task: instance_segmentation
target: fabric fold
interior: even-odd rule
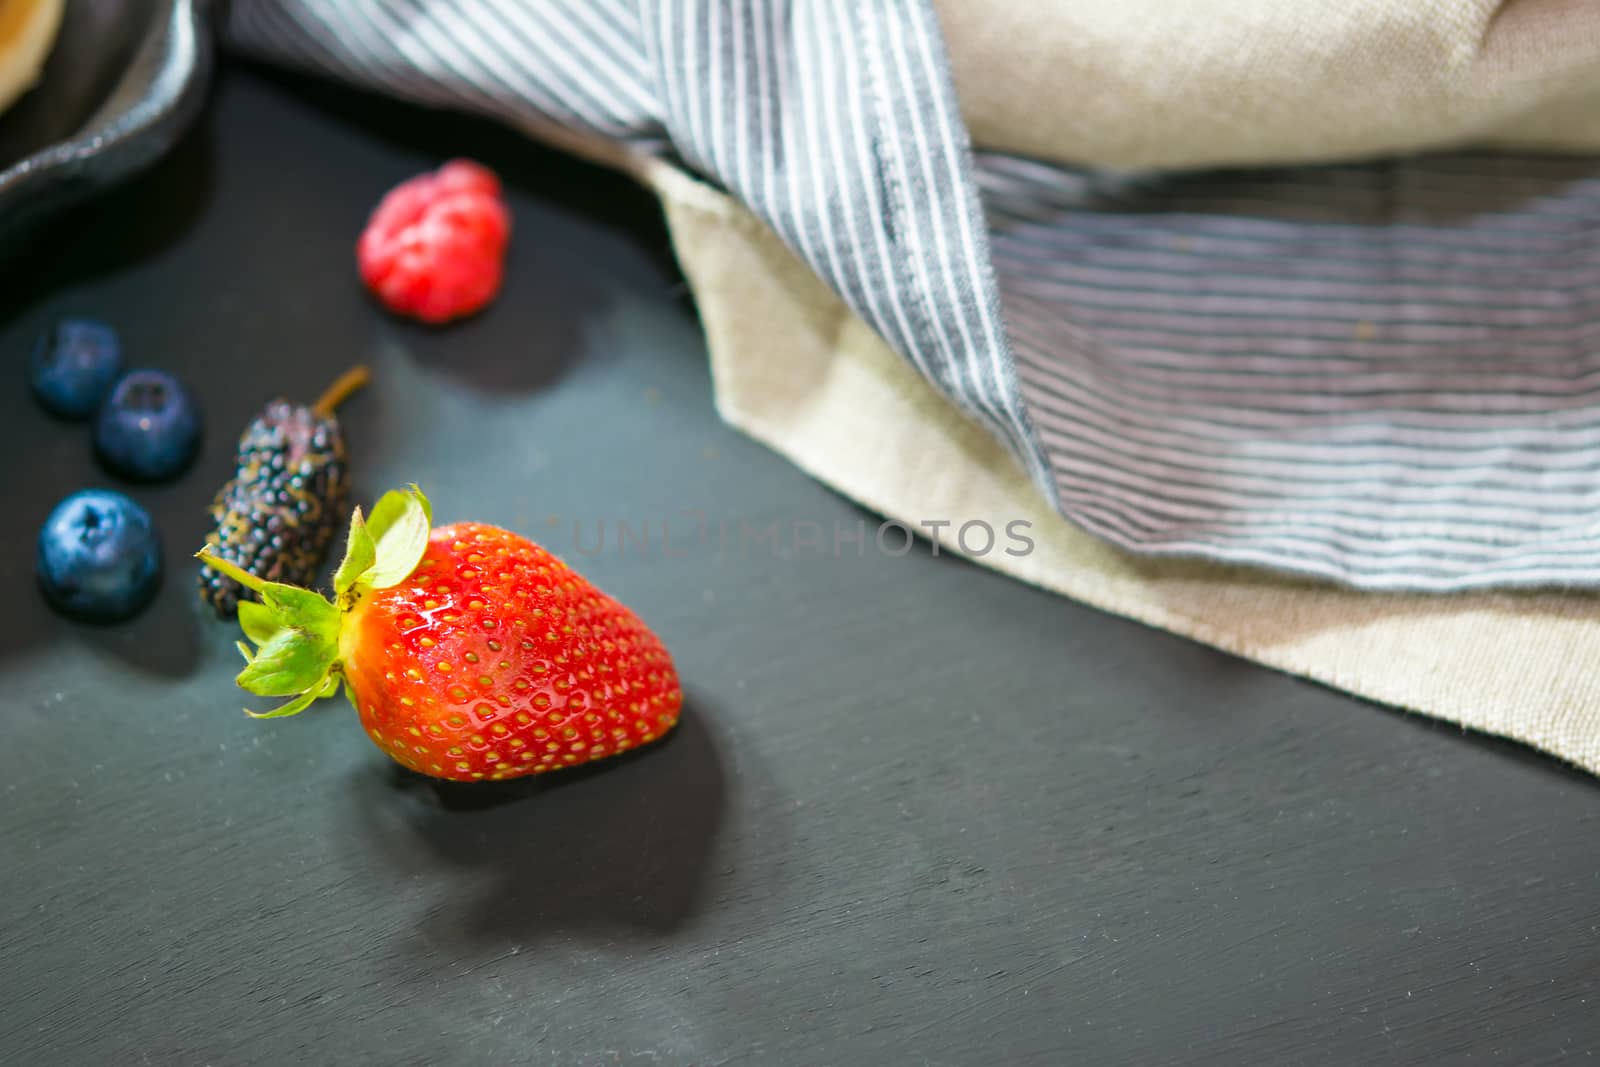
[[[975,519],[998,529],[1021,519],[1037,547],[1021,557],[991,550],[974,561],[1053,592],[1364,697],[1535,746],[1590,772],[1600,774],[1600,679],[1591,668],[1600,658],[1594,597],[1570,592],[1460,594],[1453,596],[1369,593],[1221,565],[1133,556],[1090,536],[1046,507],[1012,457],[939,395],[737,202],[664,164],[643,172],[665,204],[679,258],[698,296],[711,353],[719,409],[728,421],[864,506],[913,526],[935,516],[953,524],[937,529],[944,551],[965,554],[954,530]]]
[[[1434,155],[1369,164],[1226,172],[1105,174],[985,153],[979,163],[1000,286],[1028,403],[1068,517],[1129,551],[1262,566],[1368,588],[1443,592],[1474,588],[1595,584],[1600,578],[1600,201],[1600,164],[1591,158]]]

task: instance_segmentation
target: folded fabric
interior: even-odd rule
[[[1594,16],[1548,0],[1507,5],[1385,1],[1231,5],[1227,15],[1171,4],[947,4],[951,49],[927,0],[555,0],[532,6],[505,0],[244,0],[232,6],[227,35],[244,50],[431,104],[477,110],[644,174],[690,171],[760,222],[936,395],[998,443],[1048,507],[1110,543],[1145,555],[1252,564],[1370,589],[1452,591],[1498,586],[1593,585],[1600,577],[1600,321],[1600,164],[1591,158],[1460,154],[1270,170],[1151,172],[1083,165],[1298,161],[1480,138],[1581,148],[1596,143]],[[966,120],[995,148],[971,151]],[[1395,32],[1380,40],[1365,15]]]
[[[1356,694],[1534,745],[1593,773],[1600,773],[1600,685],[1591,666],[1600,660],[1600,632],[1591,595],[1558,592],[1431,595],[1370,593],[1194,561],[1149,559],[1115,549],[1051,512],[1009,452],[965,418],[857,317],[739,203],[665,164],[651,163],[638,173],[662,196],[680,260],[695,290],[710,346],[719,410],[732,423],[862,504],[913,526],[934,515],[952,524],[938,529],[945,551],[964,552],[956,531],[971,520],[999,529],[1016,520],[1029,521],[1037,550],[1020,556],[990,550],[974,561],[1047,589]]]

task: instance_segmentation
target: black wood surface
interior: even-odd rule
[[[1592,781],[1528,751],[1366,705],[1072,604],[920,547],[900,559],[695,543],[691,509],[713,524],[853,523],[868,517],[715,419],[702,338],[651,200],[632,186],[485,127],[235,69],[199,130],[157,171],[74,218],[5,282],[0,327],[13,381],[0,395],[4,434],[0,641],[0,1063],[895,1063],[1580,1061],[1600,1050],[1600,791]],[[307,398],[354,360],[371,362],[377,383],[345,412],[362,499],[413,478],[430,490],[440,519],[477,517],[539,535],[656,626],[678,658],[689,701],[677,735],[637,757],[512,788],[438,788],[395,771],[340,701],[284,722],[251,722],[240,713],[230,632],[198,612],[188,560],[243,421],[276,391]],[[102,315],[121,327],[133,362],[177,369],[205,400],[210,435],[197,469],[175,486],[135,490],[165,528],[169,579],[154,610],[132,625],[90,629],[51,616],[32,588],[33,536],[57,497],[99,483],[84,429],[43,417],[22,385],[25,345],[54,314]],[[482,319],[440,332],[400,325],[367,303],[354,278],[351,245],[367,210],[390,184],[457,152],[484,158],[508,178],[517,230],[505,295]],[[572,522],[672,524],[674,551],[575,553]]]

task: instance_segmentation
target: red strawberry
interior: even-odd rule
[[[237,683],[255,694],[295,698],[259,718],[294,714],[343,685],[371,739],[398,762],[427,775],[464,781],[508,778],[559,769],[612,755],[656,739],[676,724],[683,699],[675,669],[661,641],[633,614],[537,545],[509,531],[465,522],[428,531],[432,516],[426,498],[414,487],[382,497],[367,520],[355,510],[345,560],[335,577],[335,602],[296,587],[260,581],[202,549],[200,558],[261,594],[261,603],[240,603],[240,624],[257,649],[239,645],[248,663]]]
[[[495,174],[478,164],[460,159],[446,164],[436,172],[415,176],[391,190],[376,207],[357,245],[358,267],[367,287],[392,311],[435,324],[472,314],[490,302],[500,287],[511,222]]]

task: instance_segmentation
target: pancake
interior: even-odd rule
[[[0,0],[0,111],[7,109],[36,82],[53,45],[62,20],[64,0]]]

